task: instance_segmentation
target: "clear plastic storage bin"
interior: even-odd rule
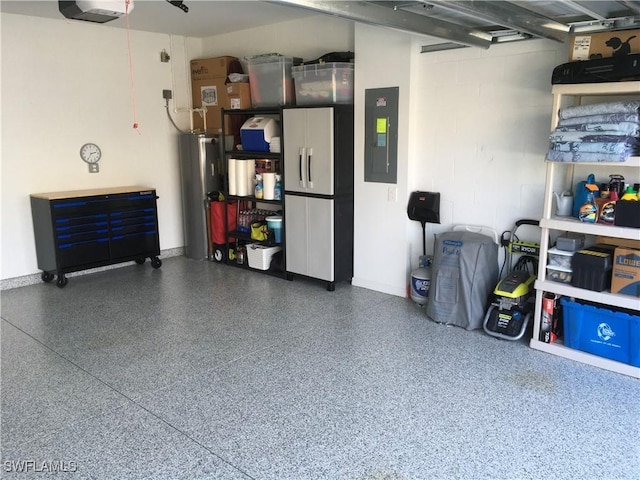
[[[292,72],[295,85],[296,103],[300,105],[323,104],[352,104],[354,88],[354,63],[334,62],[323,64],[316,64],[293,67]]]
[[[572,280],[572,271],[571,269],[558,266],[547,266],[547,275],[548,279],[557,282],[563,283],[570,284]]]
[[[295,104],[292,73],[292,68],[295,58],[278,55],[257,55],[259,56],[245,57],[247,64],[250,85],[252,105],[255,108]]]
[[[566,268],[571,269],[571,265],[572,259],[574,252],[566,251],[555,248],[548,249],[548,264],[551,266],[557,266]]]

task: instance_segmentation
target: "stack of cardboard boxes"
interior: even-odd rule
[[[192,97],[193,109],[205,106],[207,111],[205,118],[196,113],[194,113],[194,130],[205,131],[205,119],[206,117],[206,133],[213,134],[219,134],[222,129],[221,109],[240,109],[251,108],[250,88],[248,83],[230,83],[228,77],[232,73],[241,73],[242,69],[238,58],[230,56],[223,56],[219,57],[191,60],[191,67]],[[228,131],[231,127],[227,124],[224,128]]]

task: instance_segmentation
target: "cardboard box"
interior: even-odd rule
[[[570,36],[569,41],[569,61],[588,60],[594,58],[604,58],[635,53],[640,53],[640,30],[625,30],[576,34]]]
[[[248,109],[252,107],[250,85],[249,83],[228,83],[226,86],[226,103],[224,106],[225,109]]]
[[[219,134],[222,127],[222,120],[221,111],[228,103],[226,88],[227,77],[233,68],[233,63],[238,61],[237,57],[224,56],[212,58],[191,60],[191,69],[192,101],[193,108],[207,107],[206,122],[206,132],[210,134]],[[195,130],[204,130],[204,119],[197,113],[193,113]]]
[[[614,293],[630,295],[640,297],[640,250],[622,247],[615,248],[612,273],[611,292]]]
[[[640,249],[640,240],[619,238],[616,237],[598,236],[596,238],[596,243],[601,244],[606,244],[613,245],[621,247],[626,247],[634,249]]]
[[[209,80],[222,78],[226,79],[230,71],[233,62],[239,61],[236,57],[226,56],[202,59],[196,59],[191,61],[191,76],[192,82],[205,82]]]

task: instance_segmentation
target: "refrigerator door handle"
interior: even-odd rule
[[[308,186],[309,188],[313,188],[313,182],[311,173],[312,167],[312,162],[313,150],[312,148],[308,148],[307,161],[307,176]]]

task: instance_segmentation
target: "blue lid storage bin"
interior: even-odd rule
[[[579,303],[562,297],[561,304],[563,308],[564,338],[565,346],[590,353],[613,360],[640,367],[640,316]]]

